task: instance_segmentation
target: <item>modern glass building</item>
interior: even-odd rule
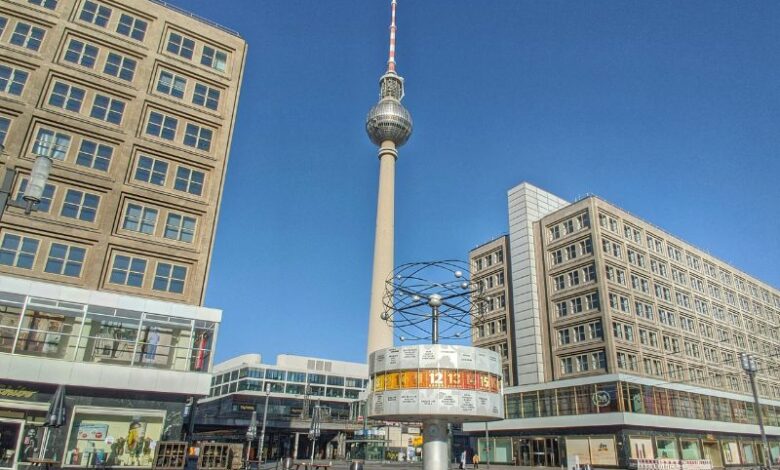
[[[329,459],[344,458],[349,450],[346,442],[354,438],[355,432],[363,429],[360,399],[368,383],[368,370],[365,364],[353,363],[289,355],[279,355],[275,364],[264,364],[259,354],[249,354],[234,358],[214,366],[210,396],[199,403],[196,418],[197,437],[201,439],[216,439],[227,441],[244,442],[253,411],[257,413],[258,421],[262,422],[267,396],[268,404],[266,440],[264,446],[264,459],[285,457],[306,458],[311,455],[312,443],[308,435],[315,407],[318,407],[322,433],[316,444],[315,456]],[[250,455],[255,458],[258,447],[255,443]]]

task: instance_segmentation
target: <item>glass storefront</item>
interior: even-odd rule
[[[479,438],[477,442],[477,451],[482,462],[488,462],[499,464],[511,464],[513,460],[513,451],[511,438],[492,437],[487,440],[484,438]]]
[[[211,351],[215,333],[215,323],[137,311],[112,308],[5,293],[0,293],[0,352],[22,355],[53,358],[81,362],[91,362],[184,371],[207,371],[211,361]]]
[[[708,395],[680,391],[659,387],[623,382],[610,382],[517,393],[505,394],[505,411],[507,419],[517,419],[620,412],[641,413],[695,419],[753,424],[757,424],[757,417],[749,397],[745,397],[746,401],[729,399]],[[764,422],[767,426],[780,426],[780,406],[761,405]]]
[[[75,407],[70,424],[63,465],[67,467],[114,467],[118,466],[151,467],[155,449],[163,432],[163,424],[166,412],[155,410],[136,410],[83,407]]]

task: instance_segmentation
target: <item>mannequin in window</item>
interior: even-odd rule
[[[160,335],[159,331],[157,327],[152,327],[149,331],[147,337],[146,346],[144,356],[144,362],[153,362],[155,358],[156,354],[157,347],[159,343],[160,339]]]

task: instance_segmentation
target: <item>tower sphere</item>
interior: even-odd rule
[[[412,122],[411,115],[401,103],[396,99],[392,97],[387,97],[380,100],[368,113],[366,124],[366,130],[369,137],[375,145],[380,146],[385,141],[391,141],[395,144],[396,148],[402,146],[410,138],[412,131]]]

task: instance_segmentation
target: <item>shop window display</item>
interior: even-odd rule
[[[74,412],[63,467],[114,467],[118,466],[151,467],[155,449],[158,444],[163,428],[164,412],[148,411],[144,413],[138,411],[133,415],[122,414],[127,410],[112,412],[108,410],[93,410],[85,408],[77,408]]]
[[[726,464],[740,464],[742,463],[740,455],[739,448],[736,441],[728,441],[726,442],[722,442],[722,448],[723,452],[724,460]]]
[[[21,307],[11,306],[4,305],[0,307],[0,352],[10,353],[13,348],[13,344],[17,329],[18,329],[21,312]]]
[[[755,455],[753,444],[748,442],[743,442],[742,447],[744,459],[744,464],[757,464],[756,460]]]
[[[681,440],[682,458],[684,460],[698,460],[702,458],[699,446],[698,441],[694,440],[683,439]]]
[[[22,426],[22,421],[1,420],[0,423],[0,468],[10,468],[14,466],[15,460],[20,457],[17,454],[19,448],[20,434]]]
[[[650,438],[642,437],[630,437],[631,458],[636,459],[655,459],[654,449]]]
[[[88,362],[97,362],[117,364],[130,364],[133,358],[141,315],[139,312],[123,311],[117,311],[96,307],[90,307],[84,326],[80,348],[79,358]]]
[[[35,303],[31,301],[22,317],[16,352],[20,354],[61,358],[72,357],[75,348],[83,312],[79,307],[63,303],[59,305],[40,306],[41,299],[34,299]]]
[[[95,362],[186,371],[208,371],[211,364],[211,353],[216,325],[212,322],[90,305],[23,296],[0,292],[0,352],[57,358],[80,362]]]
[[[672,438],[656,438],[657,455],[659,459],[670,459],[674,460],[678,459],[677,444],[676,439]]]

